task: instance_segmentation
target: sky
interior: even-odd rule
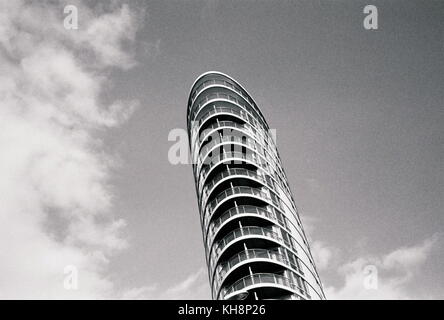
[[[378,30],[366,30],[363,26],[365,1],[255,1],[251,0],[111,1],[0,1],[0,261],[0,298],[177,299],[210,299],[210,294],[191,165],[170,163],[168,153],[176,142],[168,139],[171,130],[185,129],[188,92],[197,75],[213,69],[233,76],[250,92],[276,134],[277,144],[328,299],[443,299],[444,223],[444,1],[371,1],[378,9]],[[66,29],[64,7],[70,3],[78,9],[78,29]],[[77,276],[76,288],[65,288],[66,279],[75,268]]]

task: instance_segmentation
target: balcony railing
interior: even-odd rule
[[[245,226],[247,227],[242,227],[234,230],[230,232],[224,237],[212,246],[213,250],[210,253],[210,261],[211,271],[213,268],[214,264],[217,260],[219,255],[230,243],[239,238],[245,236],[263,236],[277,241],[278,242],[283,242],[283,241],[279,234],[275,232],[273,228],[260,227],[256,226]]]
[[[207,225],[207,220],[211,219],[216,207],[223,201],[228,197],[234,195],[243,194],[252,195],[269,202],[273,202],[270,196],[269,191],[263,191],[262,189],[243,186],[237,186],[225,190],[218,194],[206,207],[204,219],[204,225]]]
[[[209,101],[222,99],[230,102],[237,106],[246,118],[245,119],[249,122],[254,121],[254,124],[262,129],[268,128],[268,126],[263,118],[259,118],[255,115],[256,111],[247,104],[233,96],[228,94],[222,93],[214,93],[207,95],[200,100],[195,111],[192,116],[193,117],[201,112],[203,108]],[[199,127],[211,114],[207,112],[200,116],[198,124]],[[229,112],[232,113],[232,111]],[[250,117],[247,116],[250,115]]]
[[[258,146],[257,142],[250,138],[242,139],[241,137],[235,136],[221,136],[223,137],[219,137],[212,141],[203,148],[201,152],[202,156],[198,158],[197,166],[198,165],[199,166],[203,163],[205,163],[205,157],[206,159],[208,153],[211,148],[219,144],[226,143],[236,143],[241,144],[248,147],[254,151],[259,153],[258,147],[262,147],[260,145]]]
[[[248,287],[253,285],[262,284],[278,285],[289,288],[293,291],[298,293],[303,296],[307,296],[304,290],[298,286],[290,279],[281,275],[270,273],[258,273],[256,274],[249,275],[240,279],[233,284],[227,287],[222,289],[220,293],[221,297],[223,298],[237,291],[244,290]]]
[[[219,121],[212,124],[207,127],[206,128],[205,132],[210,132],[210,131],[224,126],[226,127],[235,128],[241,130],[245,130],[246,128],[247,123],[241,124],[238,123],[234,121],[226,120],[222,120],[224,121]],[[202,142],[206,139],[200,139],[199,142]],[[204,138],[206,136],[202,136],[201,134],[200,138]]]
[[[222,127],[228,127],[237,129],[245,132],[251,136],[258,141],[267,141],[267,144],[263,143],[261,145],[268,150],[269,153],[277,157],[277,153],[276,150],[271,148],[270,138],[266,135],[265,135],[263,130],[259,130],[253,125],[248,122],[243,124],[239,124],[233,121],[225,120],[224,121],[220,121],[212,124],[205,129],[205,132],[209,132],[215,129]],[[193,150],[197,151],[193,153],[197,156],[200,153],[203,151],[197,152],[198,147],[199,149],[199,144],[208,139],[208,134],[203,135],[205,136],[200,136],[199,139],[195,139],[193,145]],[[232,109],[228,107],[213,107],[217,109],[220,108],[224,109],[225,108]],[[244,119],[245,121],[249,121],[249,119]],[[227,113],[227,110],[223,111]]]
[[[225,121],[219,121],[212,124],[205,129],[205,132],[201,133],[201,134],[198,140],[199,144],[202,144],[204,141],[208,139],[208,133],[215,129],[222,127],[227,127],[231,129],[236,129],[242,131],[250,132],[250,127],[247,123],[243,124],[240,124],[233,121],[227,120],[223,120]],[[200,151],[200,153],[203,148],[202,146]]]
[[[219,106],[215,108],[227,108],[232,110],[223,110],[223,112],[228,112],[236,114],[241,116],[248,120],[248,115],[249,113],[246,108],[244,109],[242,105],[238,104],[236,98],[229,99],[229,95],[222,93],[214,93],[204,97],[199,104],[196,109],[195,115],[202,111],[203,106],[209,103],[209,101],[222,99],[227,101],[234,102],[235,108],[233,106],[227,107],[223,107]],[[199,126],[211,115],[210,111],[204,113],[198,118],[198,122]]]
[[[252,103],[253,103],[252,99],[245,93],[241,89],[229,82],[224,80],[215,79],[211,79],[203,82],[198,86],[195,89],[193,94],[192,95],[192,100],[191,104],[195,102],[196,97],[206,88],[212,85],[222,85],[230,88],[240,94]]]
[[[243,205],[231,208],[223,213],[218,219],[212,220],[208,229],[208,233],[205,238],[209,248],[217,231],[222,224],[233,216],[245,214],[251,214],[261,216],[269,219],[273,221],[285,228],[287,227],[287,223],[286,218],[273,207],[271,206],[263,207],[259,207],[248,205]]]
[[[257,165],[262,168],[268,168],[267,162],[255,153],[245,153],[234,151],[225,152],[219,153],[211,158],[210,163],[204,167],[200,170],[199,187],[201,187],[203,182],[205,181],[210,170],[220,162],[224,160],[232,158],[233,160],[239,162],[237,163],[242,163],[242,161],[247,160]]]
[[[216,269],[217,271],[217,283],[220,285],[223,280],[224,276],[233,268],[239,264],[245,261],[252,259],[266,259],[276,261],[281,263],[292,268],[300,273],[300,269],[298,265],[288,259],[285,253],[279,252],[279,250],[255,249],[247,249],[236,254],[231,257],[225,262],[221,264],[220,263]],[[286,248],[281,248],[285,252]],[[292,254],[291,252],[287,252],[287,254]]]
[[[244,176],[252,178],[273,190],[276,188],[271,179],[267,180],[263,174],[260,174],[255,171],[250,170],[241,168],[229,168],[219,173],[208,183],[204,186],[203,191],[200,198],[200,203],[202,208],[205,208],[207,198],[210,194],[214,186],[222,180],[228,177],[237,176]]]
[[[225,170],[219,173],[209,182],[204,186],[202,193],[202,198],[206,197],[209,193],[212,188],[220,181],[227,177],[235,175],[240,175],[245,176],[252,177],[258,180],[262,178],[262,175],[257,173],[254,171],[246,169],[240,168],[232,168],[228,167],[227,170]]]
[[[225,89],[231,90],[238,94],[243,100],[238,99],[230,94],[218,93],[227,96],[229,100],[237,101],[239,104],[248,109],[248,111],[252,112],[265,123],[265,120],[258,110],[257,106],[251,98],[239,88],[228,82],[222,83],[217,83],[218,80],[213,80],[213,83],[210,79],[207,84],[199,92],[199,93],[205,88],[211,85],[219,84],[228,88]],[[192,101],[191,106],[197,106],[192,114],[190,112],[190,117],[194,117],[200,110],[201,106],[207,101],[208,94],[207,96],[201,99],[196,103],[196,99],[193,98]],[[247,103],[243,102],[246,101]]]
[[[242,144],[249,147],[257,152],[258,148],[258,147],[262,147],[261,145],[257,143],[258,142],[249,137],[245,137],[245,138],[234,135],[228,135],[224,136],[220,136],[216,137],[210,142],[204,146],[200,152],[200,154],[203,156],[198,158],[198,165],[202,163],[204,160],[204,158],[212,148],[219,144],[225,143],[229,142]]]
[[[261,144],[256,140],[250,137],[243,138],[238,136],[233,135],[231,136],[224,136],[215,138],[215,139],[207,144],[201,151],[202,157],[200,156],[198,157],[197,164],[198,168],[204,163],[208,164],[209,160],[205,161],[207,159],[209,150],[219,144],[233,143],[231,144],[237,143],[238,147],[248,147],[255,152],[266,158],[271,160],[273,163],[273,167],[276,168],[280,165],[276,160],[277,158],[271,154],[267,147],[266,147]],[[216,149],[216,152],[220,151]]]
[[[209,109],[207,112],[202,115],[198,122],[198,127],[197,125],[196,129],[200,127],[202,123],[204,123],[208,118],[214,114],[219,113],[226,113],[233,114],[237,116],[247,122],[250,122],[250,119],[248,117],[248,113],[238,106],[234,107],[235,106],[226,107],[228,106],[213,106],[213,108]]]

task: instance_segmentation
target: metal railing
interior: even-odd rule
[[[237,175],[240,176],[244,176],[255,179],[264,185],[269,187],[269,188],[274,190],[276,187],[271,179],[267,181],[267,180],[263,174],[260,174],[255,171],[241,168],[229,168],[219,173],[208,183],[204,187],[201,194],[200,201],[201,207],[205,209],[207,198],[211,193],[211,191],[215,185],[225,178],[230,177]]]
[[[247,227],[242,227],[234,230],[230,232],[224,237],[212,246],[213,251],[210,251],[210,262],[211,270],[213,270],[214,263],[217,261],[218,256],[230,243],[238,238],[245,236],[262,236],[270,238],[275,240],[278,242],[283,242],[283,240],[278,233],[273,230],[273,228],[260,227],[256,226],[245,226]]]
[[[273,201],[270,196],[269,191],[265,192],[260,188],[255,188],[244,186],[237,186],[226,189],[220,193],[208,204],[203,212],[205,216],[203,217],[204,225],[207,225],[207,220],[210,220],[218,204],[228,197],[239,194],[246,194],[255,196],[261,199],[266,200],[273,203]]]
[[[220,294],[223,298],[237,291],[243,290],[248,287],[253,285],[262,284],[274,284],[279,285],[290,288],[291,290],[296,292],[302,295],[302,296],[306,296],[305,291],[297,285],[290,279],[281,275],[270,273],[257,273],[250,275],[246,276],[240,279],[233,284],[221,290]]]
[[[245,114],[245,115],[249,114],[251,116],[251,120],[247,118],[250,123],[253,119],[256,122],[254,123],[264,129],[269,127],[268,126],[265,121],[257,112],[254,108],[233,96],[229,94],[223,93],[214,93],[206,95],[201,99],[197,105],[197,107],[191,116],[191,119],[200,113],[203,108],[209,101],[222,99],[233,103],[239,107]],[[208,117],[208,113],[204,113],[203,116],[200,116],[198,124],[199,127]]]
[[[227,87],[235,91],[240,94],[250,102],[253,103],[252,99],[245,93],[239,88],[233,84],[229,82],[224,80],[215,79],[211,79],[203,82],[198,86],[195,89],[192,95],[191,102],[192,105],[194,103],[196,98],[203,90],[204,89],[212,85],[222,85]]]
[[[237,215],[248,214],[252,214],[268,218],[269,219],[275,221],[284,228],[288,227],[287,226],[287,222],[285,217],[281,214],[277,213],[276,209],[271,206],[263,207],[258,207],[250,205],[242,205],[235,207],[231,208],[226,211],[218,218],[212,221],[211,222],[207,233],[205,238],[208,246],[209,247],[213,240],[213,238],[217,232],[216,232],[223,223],[232,217]]]
[[[222,281],[224,276],[234,267],[239,264],[245,261],[252,259],[267,259],[276,261],[284,264],[290,267],[299,272],[301,271],[298,265],[288,259],[285,253],[287,251],[287,254],[293,254],[285,248],[281,248],[283,249],[284,253],[279,252],[279,250],[255,249],[248,249],[240,252],[234,255],[227,260],[223,263],[218,265],[216,269],[217,278],[219,286]]]
[[[246,154],[239,152],[235,154],[233,153],[235,152],[223,152],[224,156],[221,157],[218,161],[222,161],[226,159],[233,158],[234,161],[239,161],[239,157],[242,157],[242,160],[248,160],[258,167],[264,169],[263,164],[255,159],[252,158],[258,158],[252,156],[247,158]],[[221,177],[221,175],[224,175],[223,172],[226,172],[228,169],[220,173],[219,173],[212,178],[211,181],[206,184],[202,184],[203,178],[200,178],[198,182],[199,184],[199,195],[203,195],[204,189],[205,189],[207,193],[217,182],[226,177],[226,176]],[[211,170],[214,166],[218,165],[218,162],[216,162],[209,165],[211,167],[207,169],[206,168],[205,173],[206,173]],[[239,168],[233,168],[227,167],[231,171]],[[234,156],[230,156],[232,155],[236,155],[236,157]],[[216,179],[218,181],[213,181]]]
[[[228,152],[223,152],[216,155],[212,157],[209,164],[201,168],[200,172],[199,185],[200,186],[202,185],[203,181],[205,181],[210,170],[217,165],[222,161],[232,158],[232,161],[238,162],[240,165],[245,159],[252,162],[260,167],[264,168],[268,168],[267,163],[262,159],[255,153],[245,153],[234,151],[230,151]],[[199,170],[196,171],[199,172]]]
[[[243,124],[239,124],[233,121],[226,120],[217,122],[214,123],[205,128],[205,132],[209,132],[222,126],[234,128],[238,130],[243,131],[250,135],[259,141],[262,139],[268,143],[268,145],[260,143],[262,147],[268,150],[269,153],[277,157],[277,153],[276,150],[270,147],[272,145],[268,136],[264,134],[264,130],[258,130],[254,125],[250,124],[249,119],[242,119],[247,122]],[[209,135],[205,134],[204,136],[199,136],[199,138],[194,140],[193,145],[193,150],[197,149],[199,144],[208,139]],[[216,108],[220,108],[224,109],[226,108],[230,109],[230,107],[213,107]],[[193,152],[196,154],[202,153],[202,150],[199,152]],[[229,112],[227,109],[222,112]],[[202,149],[204,147],[202,146],[198,148]]]
[[[201,149],[200,154],[203,156],[198,158],[198,165],[202,163],[205,159],[210,150],[211,149],[219,144],[230,142],[242,144],[251,148],[256,151],[258,150],[258,144],[260,148],[261,147],[262,147],[258,142],[250,137],[245,137],[247,136],[242,137],[234,135],[227,135],[223,136],[219,136],[215,137],[212,141],[208,143]]]
[[[249,109],[253,112],[265,123],[265,120],[261,114],[260,114],[256,105],[252,98],[241,89],[234,85],[229,82],[225,81],[218,80],[212,79],[214,80],[207,80],[197,87],[195,92],[199,91],[195,96],[195,97],[199,94],[206,88],[212,85],[221,85],[227,87],[224,89],[232,90],[248,103],[244,103],[241,99],[240,101],[243,106]],[[190,117],[194,117],[199,111],[201,106],[204,102],[205,99],[200,99],[198,103],[196,108],[193,113],[190,113]],[[196,98],[193,97],[190,106],[196,105]],[[232,99],[240,100],[228,94],[224,94]]]

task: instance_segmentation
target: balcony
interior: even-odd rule
[[[235,93],[242,99],[238,99],[230,94],[223,94],[228,96],[228,99],[236,101],[244,107],[250,112],[253,112],[257,118],[261,119],[264,124],[265,120],[256,105],[252,98],[241,89],[225,80],[223,84],[221,80],[208,80],[206,85],[199,89],[198,93],[192,100],[189,106],[195,108],[193,112],[190,112],[190,118],[195,117],[198,113],[205,102],[208,101],[208,95],[196,102],[198,96],[202,92],[207,88],[211,86],[222,86],[221,90],[226,90]]]
[[[204,163],[208,163],[208,161],[204,161],[208,158],[210,150],[215,147],[218,145],[232,145],[237,144],[241,147],[248,147],[254,152],[259,153],[258,146],[257,142],[250,138],[242,138],[234,135],[232,136],[226,136],[218,137],[206,145],[201,151],[202,157],[199,157],[197,164],[198,168]]]
[[[191,116],[195,117],[194,121],[198,121],[199,126],[204,122],[205,122],[209,115],[209,112],[202,113],[202,110],[209,105],[209,102],[214,101],[220,100],[221,101],[225,101],[229,102],[230,107],[224,107],[229,108],[237,109],[238,113],[236,114],[243,113],[244,116],[246,116],[249,114],[248,110],[242,105],[238,103],[236,98],[224,93],[213,93],[208,95],[207,95],[201,100],[197,106],[193,115]],[[203,113],[201,115],[198,114]]]
[[[211,222],[205,235],[205,240],[209,248],[210,246],[221,227],[227,221],[233,217],[240,216],[251,215],[261,217],[272,221],[276,224],[280,225],[282,228],[286,228],[287,225],[286,218],[273,207],[271,206],[263,207],[259,207],[248,205],[243,205],[234,207],[224,212],[219,218],[212,221]]]
[[[207,204],[206,208],[204,211],[204,215],[203,220],[205,226],[212,219],[214,214],[217,210],[219,205],[223,202],[228,198],[232,196],[241,196],[243,195],[252,196],[266,203],[273,203],[268,190],[264,191],[260,188],[255,188],[243,186],[236,186],[238,187],[233,187],[225,190],[218,194],[211,202]]]
[[[296,272],[302,274],[299,266],[288,258],[285,252],[290,255],[294,254],[290,252],[283,248],[282,247],[283,254],[276,249],[272,250],[260,249],[250,249],[242,251],[236,254],[231,257],[226,261],[218,265],[216,269],[215,275],[213,275],[213,283],[215,279],[218,286],[219,286],[226,280],[226,276],[235,268],[241,264],[245,262],[263,261],[276,262],[281,265],[292,268]]]
[[[247,112],[240,108],[239,106],[227,103],[218,103],[218,106],[214,105],[210,106],[209,110],[205,113],[202,116],[198,122],[198,125],[195,130],[198,130],[199,135],[202,134],[203,129],[210,130],[214,123],[212,121],[207,127],[202,127],[202,124],[208,120],[212,115],[218,114],[230,116],[246,123],[250,121]],[[227,120],[222,120],[225,121]]]
[[[278,168],[280,164],[277,160],[276,156],[270,152],[269,148],[265,145],[260,143],[256,137],[248,132],[244,132],[249,136],[239,136],[232,134],[224,136],[219,136],[215,137],[212,141],[204,145],[200,152],[201,155],[198,155],[195,162],[197,166],[197,170],[199,170],[203,164],[211,164],[212,158],[208,159],[212,151],[217,153],[221,151],[216,148],[226,146],[229,148],[237,146],[238,150],[241,148],[247,148],[252,151],[248,153],[256,153],[265,159],[269,159],[268,161],[271,163],[273,168]],[[225,152],[236,152],[229,150]],[[214,158],[217,154],[212,156]]]
[[[219,121],[212,124],[206,128],[206,135],[202,137],[200,137],[199,141],[200,143],[204,142],[207,138],[209,132],[211,132],[211,131],[222,127],[233,128],[240,130],[245,130],[246,128],[247,123],[245,123],[241,124],[234,121],[228,120],[222,120],[224,121]]]
[[[223,180],[229,178],[245,178],[253,180],[256,182],[268,187],[274,191],[275,186],[270,178],[268,182],[265,175],[256,171],[246,169],[242,168],[229,168],[217,174],[209,183],[205,185],[200,196],[199,196],[201,207],[204,208],[206,207],[206,202],[208,201],[208,197],[214,192],[214,188]]]
[[[198,86],[195,89],[192,95],[191,105],[192,104],[193,104],[197,98],[200,93],[206,88],[217,85],[224,86],[233,90],[240,94],[251,101],[252,102],[251,98],[239,88],[230,82],[226,81],[227,80],[215,79],[211,79],[203,82]]]
[[[246,226],[234,230],[230,232],[212,246],[209,253],[210,261],[209,259],[210,268],[212,271],[215,264],[219,259],[224,250],[237,240],[241,238],[248,237],[257,237],[266,239],[272,241],[277,244],[284,243],[283,240],[277,232],[271,227]]]
[[[234,135],[233,133],[229,135],[221,136],[217,136],[210,142],[203,146],[199,153],[203,156],[198,158],[197,166],[203,163],[208,154],[211,150],[213,148],[218,145],[223,144],[228,144],[226,143],[232,144],[236,143],[241,144],[247,146],[256,151],[259,146],[263,147],[254,139],[248,134],[248,136],[242,136],[244,137]]]
[[[200,133],[199,134],[199,138],[197,142],[200,144],[198,152],[196,152],[196,154],[201,153],[203,148],[209,143],[212,143],[210,142],[212,141],[208,142],[207,141],[211,135],[215,134],[216,130],[219,130],[220,128],[229,129],[235,129],[241,132],[245,132],[251,134],[250,126],[246,123],[241,124],[231,120],[220,120],[218,121],[213,123],[207,127],[206,128],[204,132]]]
[[[229,300],[229,299],[233,298],[242,291],[247,291],[259,287],[274,287],[281,290],[291,292],[298,294],[302,299],[307,299],[307,297],[304,290],[298,286],[290,279],[281,275],[270,273],[258,273],[256,274],[249,275],[240,279],[233,284],[221,290],[218,298]]]
[[[198,128],[214,113],[214,108],[229,108],[233,109],[232,111],[224,110],[223,112],[233,113],[242,116],[246,121],[250,123],[253,121],[254,125],[264,130],[268,130],[268,126],[262,118],[259,118],[254,114],[256,111],[246,104],[240,100],[233,96],[223,93],[213,93],[204,97],[197,107],[196,111],[193,116],[196,115],[196,118],[192,121],[198,121]],[[230,104],[230,107],[213,107],[213,109],[200,115],[199,114],[202,110],[212,102],[216,102],[217,101],[221,103],[228,102],[227,105]],[[236,108],[237,110],[233,112]]]
[[[240,124],[231,120],[224,120],[212,123],[209,126],[205,128],[205,133],[202,137],[202,132],[199,132],[199,139],[193,139],[192,145],[194,150],[198,150],[199,152],[192,152],[197,155],[197,154],[202,152],[203,147],[207,145],[204,143],[214,131],[218,129],[223,127],[231,129],[236,129],[241,132],[243,132],[250,136],[257,141],[267,141],[268,145],[266,148],[265,143],[261,143],[262,146],[268,150],[269,153],[277,157],[277,151],[269,146],[272,145],[271,139],[268,135],[264,134],[264,131],[259,129],[247,121],[250,119],[242,119],[246,123]],[[227,108],[231,109],[230,107],[213,107],[219,110]],[[228,115],[232,116],[231,114]]]
[[[228,160],[236,163],[241,164],[245,162],[248,162],[260,168],[268,168],[267,162],[255,153],[246,153],[235,151],[230,151],[226,152],[223,152],[216,155],[211,158],[208,165],[202,167],[200,171],[200,177],[198,183],[198,188],[201,189],[205,181],[209,176],[210,171],[219,164]],[[199,172],[199,170],[196,171]]]

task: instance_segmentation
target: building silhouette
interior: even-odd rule
[[[198,77],[191,88],[187,111],[187,126],[202,230],[211,289],[213,299],[325,299],[321,282],[316,269],[305,233],[300,220],[276,146],[265,118],[247,91],[234,79],[220,72],[207,72]]]

